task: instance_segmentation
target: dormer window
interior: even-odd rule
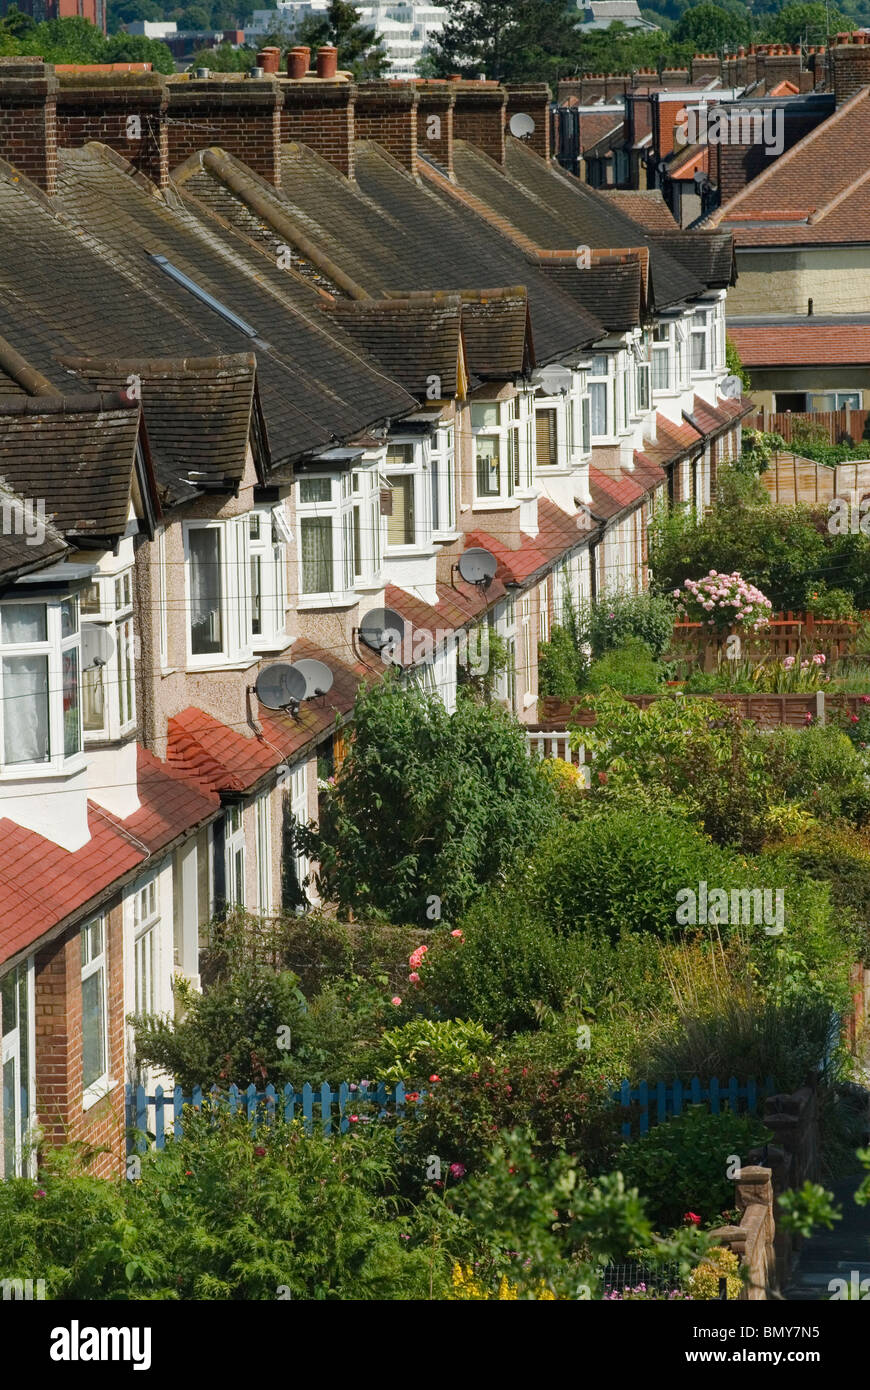
[[[651,365],[652,389],[654,393],[665,393],[671,391],[671,355],[672,331],[670,323],[658,323],[653,329],[651,349]]]
[[[615,432],[614,411],[613,380],[611,369],[611,358],[605,354],[600,354],[593,357],[589,373],[589,383],[591,422],[591,432],[593,440],[612,437]]]
[[[83,725],[86,741],[121,738],[135,730],[136,721],[132,567],[115,576],[97,576],[82,594],[80,604],[83,627],[100,626],[112,636],[112,652],[105,664],[89,666],[82,674]]]
[[[501,402],[479,402],[471,405],[471,419],[475,456],[475,502],[484,504],[510,501],[517,489],[532,487],[532,419],[527,396],[523,394]]]
[[[286,545],[290,534],[282,508],[264,506],[225,521],[193,522],[184,524],[188,610],[188,659],[191,667],[207,668],[226,663],[248,663],[256,652],[286,646],[285,627],[286,599]]]
[[[80,693],[80,647],[78,598],[70,597],[48,601],[5,601],[0,604],[0,744],[3,773],[62,772],[82,749],[82,723]]]

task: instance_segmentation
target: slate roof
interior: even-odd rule
[[[451,398],[457,394],[462,324],[462,302],[459,295],[433,295],[414,299],[406,297],[384,300],[336,300],[324,309],[328,316],[336,318],[351,338],[412,395],[421,400],[426,400],[430,378],[434,375],[440,379],[439,398]]]
[[[201,208],[206,205],[236,227],[251,230],[253,204],[257,222],[270,224],[260,235],[273,240],[280,226],[281,240],[294,247],[301,263],[337,296],[378,298],[387,293],[402,297],[413,291],[476,291],[526,285],[537,359],[542,362],[589,345],[603,334],[602,325],[586,316],[532,265],[526,256],[471,212],[416,181],[388,153],[372,142],[362,141],[356,145],[356,183],[345,179],[332,165],[302,144],[283,145],[281,190],[276,190],[224,155],[240,175],[231,191],[208,164],[194,168],[190,160],[177,173],[182,193],[196,199]],[[469,370],[478,370],[469,349]]]
[[[870,172],[865,155],[870,137],[870,88],[864,87],[776,160],[756,178],[713,214],[709,222],[732,231],[736,245],[776,245],[853,243],[870,241]]]
[[[792,323],[755,325],[729,322],[729,335],[745,365],[770,366],[837,364],[870,365],[870,323],[850,323],[847,319],[840,323],[817,323],[815,318],[808,318],[799,325]]]
[[[651,254],[651,276],[654,307],[661,309],[699,296],[706,287],[690,266],[684,263],[683,245],[696,234],[678,232],[669,246],[660,245],[647,229],[628,217],[603,194],[553,164],[544,161],[520,141],[509,135],[506,142],[506,186],[518,185],[526,192],[527,198],[514,204],[514,213],[524,219],[531,204],[535,205],[536,236],[543,244],[561,248],[583,244],[602,249],[649,246]],[[510,202],[505,205],[506,214],[510,216]],[[544,235],[545,225],[550,231]]]
[[[69,390],[70,376],[58,359],[91,356],[124,359],[137,352],[144,358],[210,358],[254,349],[274,466],[415,408],[417,402],[370,363],[337,329],[332,332],[319,310],[320,294],[229,230],[199,220],[157,197],[120,157],[101,147],[59,151],[58,217],[38,192],[0,166],[0,320],[15,348],[61,390]],[[261,335],[256,342],[171,278],[148,257],[160,253],[254,328]],[[182,474],[194,466],[181,450],[174,464]]]
[[[542,265],[543,273],[603,323],[609,332],[627,332],[644,320],[646,307],[643,266],[637,257],[625,257],[620,264],[614,262],[591,264],[587,270],[579,271],[571,264],[554,262]]]
[[[199,487],[185,481],[184,470],[200,474],[200,483],[240,482],[244,472],[247,445],[252,434],[252,412],[255,406],[256,360],[253,353],[241,353],[222,357],[148,361],[134,358],[107,360],[92,358],[64,359],[64,364],[97,391],[124,387],[131,374],[136,375],[147,422],[148,440],[157,480],[165,502],[175,502],[194,495]]]
[[[34,506],[38,501],[37,497],[23,498],[6,486],[0,476],[0,584],[12,584],[17,579],[65,558],[70,549],[61,533],[46,519],[44,523]]]
[[[175,840],[221,813],[219,799],[139,747],[137,778],[140,809],[122,821],[92,802],[88,802],[89,841],[74,853],[5,818],[0,819],[0,841],[4,850],[0,872],[0,962],[27,948],[52,928],[73,918],[90,904],[98,904],[105,894],[152,855]]]
[[[0,476],[24,497],[42,499],[45,510],[60,532],[69,538],[121,537],[127,529],[140,425],[139,403],[117,393],[106,396],[0,396]]]
[[[644,227],[650,232],[672,233],[678,230],[678,225],[662,195],[661,190],[637,190],[605,189],[597,190],[611,203],[635,222]]]

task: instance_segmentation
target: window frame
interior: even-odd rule
[[[4,987],[12,975],[12,987],[15,993],[15,1025],[7,1028],[5,1010],[0,1030],[0,1101],[3,1124],[3,1147],[0,1151],[0,1179],[14,1177],[34,1177],[36,1173],[36,1154],[27,1151],[35,1117],[35,956],[31,956],[4,973],[0,986]],[[10,1147],[6,1119],[7,1115],[6,1070],[11,1064],[13,1077],[12,1112],[13,1119],[12,1142]],[[11,1146],[11,1171],[7,1171],[7,1160]],[[26,1001],[22,1012],[22,995]]]
[[[38,594],[0,599],[0,782],[70,774],[84,765],[83,711],[81,645],[81,620],[78,593],[42,596]],[[5,660],[28,658],[45,660],[45,694],[47,757],[11,763],[5,762]],[[38,606],[45,611],[45,637],[33,642],[3,641],[2,616],[7,609]],[[65,677],[65,658],[72,654],[75,658],[75,692],[77,719],[78,747],[66,753],[67,722],[64,707],[68,687]],[[68,605],[74,619],[71,631],[63,634],[63,611]]]
[[[224,816],[225,904],[228,910],[237,907],[245,908],[247,893],[247,861],[245,837],[245,823],[244,808],[241,802],[227,806]],[[231,896],[231,884],[234,891],[240,881],[241,887],[241,897]],[[239,857],[241,855],[241,865],[240,878],[238,869]],[[238,825],[232,825],[237,815]]]
[[[108,958],[107,917],[103,913],[82,924],[79,930],[81,966],[80,982],[81,992],[82,1084],[83,1109],[87,1109],[105,1096],[112,1086],[110,1079],[110,1047],[107,991],[108,987]],[[96,975],[100,975],[100,1017],[102,1026],[103,1070],[99,1076],[86,1084],[84,1077],[85,1031],[84,982]],[[100,949],[92,953],[89,946],[91,930],[99,926],[100,938]]]
[[[89,589],[97,588],[99,601],[96,609],[81,613],[81,626],[101,627],[109,633],[113,642],[112,654],[105,666],[82,671],[82,719],[84,724],[85,702],[92,697],[86,692],[92,687],[102,689],[104,715],[102,725],[83,729],[85,744],[120,740],[132,735],[137,727],[136,677],[135,669],[136,639],[133,609],[134,583],[134,569],[132,563],[116,571],[96,574]],[[158,621],[162,628],[165,618],[162,594],[159,601]],[[160,652],[161,669],[165,669]]]
[[[473,506],[475,510],[501,509],[514,504],[517,498],[533,488],[536,450],[532,451],[535,410],[534,395],[522,390],[507,399],[479,399],[470,403],[470,430],[472,441]],[[478,438],[494,441],[498,463],[498,487],[494,490],[484,492],[479,488],[481,464],[487,461],[478,455]],[[495,409],[498,422],[476,425],[474,412],[485,408]]]
[[[614,442],[617,437],[617,424],[615,408],[615,368],[614,353],[599,353],[593,355],[587,374],[590,402],[590,435],[592,446],[597,442]],[[594,403],[597,393],[603,391],[605,413],[604,417],[605,431],[595,432]],[[606,372],[600,368],[601,362],[607,362]]]
[[[268,791],[258,796],[254,801],[256,837],[257,907],[259,914],[268,914],[273,911],[274,905],[272,882],[271,797]]]
[[[432,531],[433,539],[453,539],[456,535],[456,472],[455,451],[456,430],[455,421],[438,423],[430,442],[429,457]]]

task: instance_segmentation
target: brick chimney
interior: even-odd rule
[[[418,95],[416,85],[406,82],[372,81],[358,87],[355,108],[356,135],[358,139],[370,139],[380,144],[411,173],[417,175]]]
[[[605,79],[605,94],[608,101],[619,100],[631,87],[631,78],[626,74],[620,74],[618,75],[608,75]]]
[[[836,43],[831,49],[829,55],[833,89],[837,107],[856,93],[861,87],[870,85],[870,45],[864,42],[866,35],[848,34],[838,34]]]
[[[167,118],[169,99],[166,79],[158,72],[145,73],[79,74],[61,74],[57,101],[58,144],[60,148],[77,148],[91,141],[101,142],[125,157],[137,169],[161,188],[167,185],[169,169],[169,144]]]
[[[720,77],[721,72],[719,59],[715,55],[703,54],[697,54],[691,59],[690,66],[691,80],[693,84],[704,81],[708,82]]]
[[[663,68],[661,75],[662,85],[666,88],[677,88],[689,85],[689,73],[687,68]]]
[[[463,81],[455,84],[456,102],[454,117],[454,138],[476,145],[503,167],[505,161],[505,114],[507,95],[505,89],[495,82],[478,81]]]
[[[0,57],[0,156],[51,197],[57,191],[57,115],[56,106],[58,83],[53,67],[39,57]]]
[[[456,97],[454,84],[434,80],[418,82],[417,131],[417,146],[421,154],[429,154],[452,178],[453,172],[454,110]]]
[[[204,80],[178,75],[168,80],[169,162],[172,169],[203,147],[218,146],[245,163],[274,186],[280,186],[280,159],[282,92],[279,80],[272,76],[259,79],[241,78],[234,74],[228,76],[216,75]]]
[[[799,48],[778,47],[766,54],[759,65],[758,76],[764,80],[768,93],[782,81],[789,81],[800,90],[801,76],[801,54]]]
[[[509,132],[511,119],[515,114],[528,115],[534,122],[534,131],[527,137],[526,142],[533,151],[545,159],[550,158],[550,106],[551,96],[549,87],[544,83],[527,83],[523,84],[505,84],[508,95],[506,110],[506,121]]]
[[[331,163],[349,178],[354,178],[354,147],[356,86],[348,80],[331,81],[308,77],[301,80],[281,79],[283,105],[280,115],[281,142],[297,142],[305,144]]]

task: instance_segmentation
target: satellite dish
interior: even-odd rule
[[[719,394],[726,398],[741,399],[743,391],[743,386],[741,378],[736,375],[730,375],[725,377],[719,386]]]
[[[288,668],[294,678],[304,683],[304,691],[298,698],[307,700],[328,693],[333,684],[334,676],[330,668],[324,663],[316,659],[305,658],[295,663]]]
[[[81,637],[82,663],[83,671],[102,667],[106,665],[114,653],[115,643],[110,631],[104,627],[90,623],[84,623],[82,627]]]
[[[547,395],[555,395],[561,392],[570,392],[573,380],[573,373],[569,368],[556,364],[551,364],[540,369],[537,375],[537,379],[543,392]]]
[[[371,609],[360,621],[359,635],[363,643],[371,649],[379,653],[389,647],[401,646],[405,633],[405,622],[398,613],[388,608]]]
[[[488,551],[479,547],[472,547],[465,550],[459,559],[458,566],[462,578],[468,583],[487,588],[494,577],[497,566],[496,558]]]
[[[304,676],[296,667],[286,663],[275,663],[260,671],[254,688],[257,698],[264,707],[274,710],[280,710],[299,703],[306,695],[306,684]]]
[[[517,112],[511,117],[509,123],[509,127],[511,134],[518,138],[524,138],[529,136],[535,131],[535,121],[529,114]]]

